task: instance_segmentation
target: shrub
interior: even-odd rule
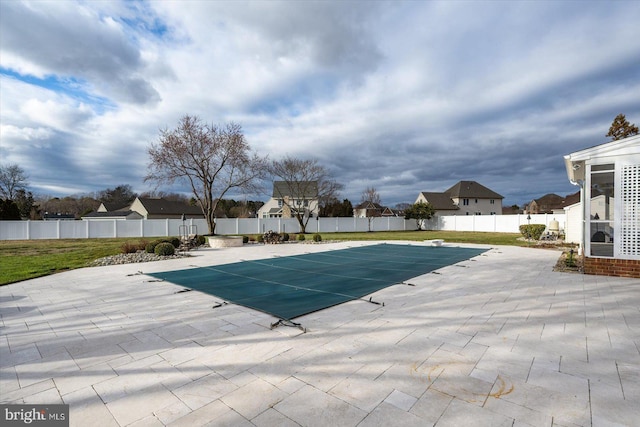
[[[272,244],[276,244],[281,242],[282,238],[280,234],[271,230],[270,230],[263,234],[263,240],[265,243]]]
[[[159,243],[163,243],[159,240],[154,240],[156,241],[149,242],[145,247],[145,252],[148,253],[155,253],[155,248]]]
[[[121,245],[121,251],[123,254],[136,253],[138,249],[138,245],[135,243],[130,242],[126,242]]]
[[[244,236],[243,234],[242,238],[243,240],[243,244],[247,244],[249,242],[249,238],[248,236]]]
[[[520,225],[519,229],[522,235],[526,238],[530,238],[534,240],[539,240],[546,227],[544,224],[528,224],[524,225]]]
[[[154,252],[156,255],[163,256],[169,256],[174,255],[175,251],[175,248],[172,243],[167,242],[163,242],[156,245]]]
[[[297,240],[300,241],[305,241],[306,239],[304,234],[298,234],[297,236]]]
[[[255,238],[258,243],[262,243],[264,242],[264,238],[262,234],[259,234],[258,236],[257,234]]]
[[[282,241],[289,241],[290,237],[290,235],[286,232],[282,234]]]
[[[200,234],[199,233],[196,237],[196,241],[198,242],[198,246],[201,246],[207,243],[207,238]]]
[[[143,251],[146,249],[146,245],[150,242],[149,241],[145,239],[141,239],[137,244],[137,250],[142,251]]]
[[[313,236],[313,240],[314,242],[318,242],[322,241],[322,238],[320,234],[314,234]]]
[[[172,244],[174,248],[179,248],[181,244],[181,242],[180,238],[176,237],[171,237],[167,239],[163,239],[163,242],[171,243]]]

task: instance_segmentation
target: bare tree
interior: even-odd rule
[[[371,231],[371,226],[372,222],[375,217],[380,217],[382,214],[381,198],[377,190],[373,187],[367,187],[362,194],[360,208],[365,210],[365,216],[368,220],[368,231]]]
[[[205,124],[196,116],[185,115],[180,120],[176,129],[161,129],[158,143],[152,143],[148,150],[150,161],[145,181],[172,184],[177,181],[186,181],[190,186],[194,195],[200,206],[207,222],[209,234],[215,234],[215,212],[218,201],[232,189],[253,192],[257,191],[257,183],[266,173],[266,159],[252,152],[239,124],[231,122],[222,126]]]
[[[22,168],[16,164],[8,164],[4,165],[0,165],[0,196],[8,200],[14,200],[17,194],[18,190],[25,190],[27,183],[27,176]]]
[[[304,160],[285,155],[283,159],[271,162],[269,171],[274,178],[279,178],[280,182],[274,182],[274,195],[282,201],[284,209],[297,219],[300,227],[300,233],[305,233],[307,224],[312,216],[312,212],[317,209],[321,200],[328,200],[337,195],[342,185],[329,178],[329,173],[326,168],[318,164],[316,160]]]

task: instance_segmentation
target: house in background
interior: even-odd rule
[[[161,198],[147,198],[137,197],[131,204],[129,209],[142,215],[144,219],[181,219],[183,214],[186,219],[203,219],[204,217],[202,210],[199,206],[194,206],[188,205],[182,202],[175,201],[171,201]]]
[[[204,218],[202,211],[198,206],[192,206],[181,202],[171,201],[161,198],[149,198],[137,197],[130,205],[114,210],[107,210],[113,207],[106,204],[102,203],[96,212],[90,213],[82,217],[82,219],[91,220],[111,220],[116,219],[120,220],[135,219],[181,219],[183,215],[187,218],[202,219]]]
[[[97,211],[89,213],[81,217],[84,220],[140,220],[144,217],[137,212],[128,209],[126,210],[120,210],[108,212],[109,211]]]
[[[319,213],[319,208],[318,185],[317,181],[302,181],[298,182],[274,181],[272,196],[258,211],[258,218],[292,218],[296,212],[300,212],[304,211],[305,216],[317,217]]]
[[[444,192],[440,193],[432,192],[421,192],[418,196],[415,203],[421,202],[429,202],[436,210],[435,216],[454,215],[502,215],[502,204],[503,196],[474,181],[460,181]]]
[[[565,207],[570,206],[580,201],[580,191],[563,197],[556,194],[548,194],[537,199],[532,200],[525,208],[525,213],[529,214],[560,213],[564,213]]]
[[[435,210],[434,216],[439,216],[456,215],[460,209],[454,203],[449,194],[436,192],[421,192],[414,203],[428,203],[432,205]]]
[[[388,207],[383,206],[377,203],[367,202],[360,203],[360,204],[353,208],[353,213],[354,217],[358,218],[377,217],[394,217],[398,215],[392,210]]]
[[[69,220],[75,220],[75,215],[72,214],[54,213],[45,212],[42,216],[42,219],[45,221]]]
[[[581,249],[584,256],[584,273],[619,276],[640,277],[640,136],[633,136],[575,152],[564,157],[568,179],[571,183],[580,187],[580,201],[578,215],[573,215],[569,228],[578,223]]]

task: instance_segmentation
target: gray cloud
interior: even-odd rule
[[[22,159],[11,144],[27,140],[29,135],[54,136],[49,142],[76,160],[59,159],[69,173],[48,166],[45,155],[35,155],[28,172],[39,177],[53,176],[57,186],[79,183],[98,190],[124,183],[143,190],[145,145],[156,138],[159,127],[174,126],[183,113],[198,114],[206,121],[236,120],[243,124],[249,142],[263,154],[276,158],[284,154],[319,159],[345,187],[343,195],[356,203],[367,186],[377,187],[384,203],[413,202],[419,191],[442,191],[461,180],[475,180],[505,196],[505,204],[521,204],[552,191],[562,195],[577,191],[567,180],[562,155],[604,142],[609,125],[617,113],[625,113],[631,122],[640,123],[640,34],[637,29],[640,11],[623,3],[520,2],[510,3],[435,2],[160,2],[132,4],[58,2],[51,12],[11,3],[13,24],[5,28],[7,2],[3,2],[3,54],[7,48],[11,65],[40,75],[46,71],[80,80],[116,102],[116,108],[101,113],[93,104],[81,105],[45,93],[15,94],[15,99],[2,108],[2,124],[12,126],[0,147],[11,159]],[[18,23],[38,22],[36,34],[22,34]],[[38,106],[61,110],[64,114],[38,114]],[[20,155],[25,157],[35,146],[25,145]]]
[[[40,2],[28,3],[11,1],[2,3],[0,48],[5,56],[10,56],[9,63],[2,64],[24,75],[34,75],[41,78],[52,75],[79,78],[88,81],[86,90],[91,91],[93,85],[98,91],[102,91],[122,101],[140,104],[159,102],[159,93],[142,76],[145,66],[137,46],[117,22],[107,17],[101,17],[96,13],[78,4],[71,7],[63,2]]]

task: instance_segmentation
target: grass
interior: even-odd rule
[[[126,242],[132,242],[131,238],[121,238],[117,239],[77,239],[0,241],[0,285],[7,284],[48,275],[54,273],[84,267],[93,260],[103,257],[120,253],[122,244]]]
[[[120,253],[123,243],[137,243],[142,239],[122,238],[116,239],[77,239],[0,241],[0,286],[20,281],[44,276],[63,271],[85,267],[91,262],[99,258]],[[323,240],[396,240],[419,241],[434,239],[443,239],[447,242],[527,246],[526,242],[516,240],[522,235],[511,233],[461,232],[448,231],[399,231],[395,232],[321,233]]]

